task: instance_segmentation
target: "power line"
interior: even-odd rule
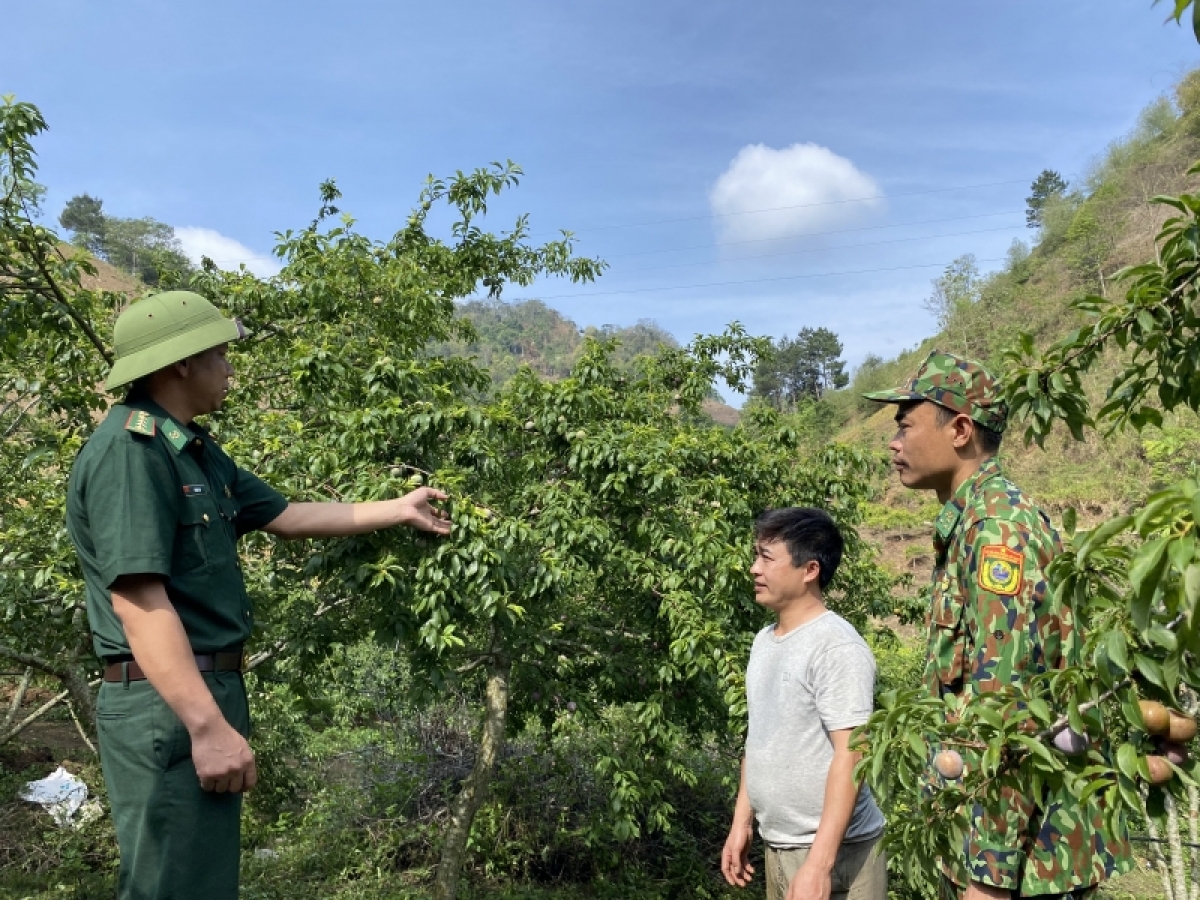
[[[835,250],[881,246],[906,242],[1016,230],[1023,230],[1028,226],[1022,225],[1014,225],[995,228],[895,239],[891,240],[795,250],[782,252],[735,257],[720,261],[729,262],[763,259]],[[668,265],[615,270],[612,274],[619,275],[640,272],[689,267],[698,267],[699,263],[681,263]]]
[[[811,237],[846,234],[906,227],[920,225],[973,220],[1011,215],[1024,214],[1026,210],[1010,210],[991,213],[921,220],[852,228],[818,231],[798,232],[774,237],[679,247],[606,255],[604,260],[704,249],[711,249]],[[275,256],[254,256],[232,259],[212,260],[215,264],[260,261],[283,265]],[[764,254],[759,256],[741,257],[747,259],[789,254]],[[961,232],[961,234],[971,234],[989,231],[1008,230],[1004,229],[985,229],[978,232]],[[642,271],[654,268],[671,268],[675,266],[667,266],[625,271]],[[841,249],[836,247],[813,249]],[[871,246],[874,244],[864,244],[856,246]],[[810,251],[788,251],[797,253]],[[934,235],[933,237],[954,235]],[[923,238],[902,239],[914,240]],[[878,243],[894,243],[890,241]]]
[[[609,255],[605,259],[612,259],[698,249],[710,249],[716,246],[738,246],[746,244],[795,239],[802,237],[821,236],[906,227],[912,225],[933,224],[956,221],[961,221],[1018,214],[1024,214],[1025,210],[1013,210],[994,213],[926,220],[844,229],[810,232],[800,232],[776,237],[753,239],[723,243],[719,245],[710,244],[670,248]]]
[[[835,272],[814,273],[767,278],[659,287],[554,295],[543,295],[535,297],[514,298],[511,302],[522,302],[530,300],[566,299],[666,291],[723,286],[729,286],[848,275],[877,273],[928,268],[944,268],[949,263],[935,263],[860,270],[851,270]],[[977,260],[977,262],[995,262],[1004,261],[1002,257]],[[467,302],[483,298],[466,298]]]
[[[734,212],[640,222],[587,227],[580,229],[568,229],[574,234],[587,231],[608,230],[633,227],[643,227],[655,225],[714,219],[776,211],[818,207],[831,205],[906,197],[975,189],[987,187],[1026,183],[1026,179],[1011,180],[900,193],[889,195],[880,194],[856,198],[849,198]],[[559,234],[559,230],[533,233],[529,236],[545,234]]]

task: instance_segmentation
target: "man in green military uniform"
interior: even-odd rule
[[[925,682],[935,696],[953,695],[968,698],[1079,662],[1080,640],[1071,608],[1049,588],[1045,570],[1062,545],[1047,515],[1003,475],[996,457],[1008,412],[996,381],[980,364],[938,351],[931,353],[910,382],[894,390],[865,394],[867,399],[898,405],[896,435],[888,446],[901,482],[910,489],[934,491],[943,507],[935,523],[935,564],[929,613]],[[1086,894],[1105,879],[1132,867],[1126,834],[1104,834],[1101,809],[1095,801],[1080,804],[1068,795],[1033,796],[1010,790],[1002,811],[975,807],[960,859],[943,860],[943,896],[969,900]]]
[[[425,487],[398,499],[368,503],[291,503],[257,477],[238,467],[195,419],[222,406],[233,370],[226,358],[227,344],[245,333],[198,294],[174,290],[136,302],[119,317],[115,330],[115,363],[106,382],[109,389],[133,385],[79,453],[70,475],[67,518],[85,579],[87,609],[95,650],[105,663],[97,710],[101,757],[121,854],[119,896],[128,900],[226,900],[237,896],[241,793],[256,784],[255,758],[247,742],[249,718],[242,676],[242,646],[251,632],[252,612],[237,558],[236,539],[257,528],[286,539],[351,535],[402,524],[441,535],[451,530],[445,514],[430,503],[446,495]]]

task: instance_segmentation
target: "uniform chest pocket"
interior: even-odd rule
[[[939,683],[957,690],[965,676],[968,637],[964,617],[964,604],[953,578],[948,572],[943,572],[934,583],[931,598],[930,608],[928,662],[933,675]]]
[[[212,531],[220,527],[219,518],[215,505],[197,496],[183,501],[179,516],[175,545],[174,576],[207,569],[212,562]]]
[[[948,572],[944,571],[935,581],[932,590],[930,610],[931,627],[957,630],[962,622],[964,606],[953,583],[953,579]]]
[[[236,533],[236,520],[240,511],[240,507],[235,499],[228,497],[218,497],[216,500],[220,515],[229,526],[232,532]]]

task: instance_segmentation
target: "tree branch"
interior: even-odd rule
[[[38,243],[34,241],[27,243],[28,239],[23,233],[19,241],[26,244],[26,250],[34,261],[39,271],[60,305],[64,308],[67,314],[79,327],[107,364],[111,366],[113,362],[112,355],[90,324],[78,312],[67,299],[61,288],[50,272]]]
[[[10,707],[5,717],[3,724],[4,729],[10,727],[16,716],[22,704],[32,678],[33,671],[32,667],[27,667],[23,675],[18,687],[11,700]]]
[[[13,649],[4,644],[0,644],[0,656],[6,657],[14,661],[54,676],[62,680],[66,680],[67,672],[65,667],[59,666],[41,657]]]
[[[280,639],[270,647],[252,655],[246,664],[245,671],[251,671],[271,659],[288,646],[289,639]],[[347,597],[319,607],[312,615],[312,619],[319,619],[332,610],[349,603],[351,598]]]
[[[1081,715],[1096,707],[1133,683],[1131,677],[1126,677],[1095,699],[1080,705],[1078,711]],[[1069,723],[1069,716],[1064,715],[1051,726],[1037,733],[1036,737],[1041,741],[1051,740],[1068,727]],[[1186,619],[1186,614],[1181,613],[1164,627],[1173,632]]]
[[[69,689],[56,695],[37,709],[18,724],[6,732],[0,735],[0,746],[13,738],[48,712],[70,695]]]

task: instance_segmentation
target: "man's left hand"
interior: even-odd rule
[[[829,900],[832,892],[832,883],[831,872],[806,862],[797,872],[791,881],[785,900]]]
[[[421,487],[400,498],[398,502],[401,506],[401,523],[419,530],[444,535],[451,531],[451,523],[447,512],[433,505],[432,501],[447,500],[448,495],[439,490],[427,487]]]

